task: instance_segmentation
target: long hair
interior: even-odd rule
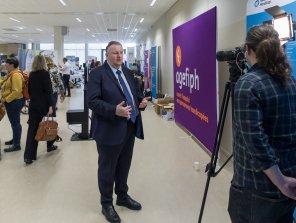
[[[35,55],[32,65],[32,72],[38,71],[41,70],[47,70],[47,67],[45,59],[43,55],[37,55],[36,57]]]
[[[45,58],[46,64],[48,69],[50,69],[54,67],[55,67],[55,65],[51,57],[47,56],[45,56]]]
[[[256,26],[251,28],[248,32],[246,38],[245,44],[251,49],[255,52],[257,60],[258,65],[264,69],[267,73],[283,86],[286,87],[287,85],[287,80],[291,77],[292,70],[280,41],[279,36],[276,30],[272,26],[266,25]]]

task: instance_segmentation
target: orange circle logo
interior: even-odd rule
[[[177,44],[176,51],[176,56],[175,60],[176,58],[176,63],[177,67],[180,67],[181,65],[182,60],[182,56],[181,47],[178,45]]]

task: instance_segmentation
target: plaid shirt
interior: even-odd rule
[[[239,187],[257,191],[271,197],[279,198],[283,196],[276,187],[263,172],[263,171],[277,164],[284,175],[289,176],[296,177],[296,80],[292,77],[289,81],[289,86],[285,89],[260,67],[255,64],[249,72],[240,78],[236,84],[234,92],[233,142],[234,166],[234,173],[232,185]]]

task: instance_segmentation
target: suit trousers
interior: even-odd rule
[[[113,194],[113,187],[115,182],[115,193],[119,196],[123,196],[127,194],[128,188],[127,181],[132,159],[134,143],[135,139],[135,125],[131,121],[127,121],[127,127],[126,136],[124,141],[121,145],[110,146],[102,145],[97,141],[97,148],[99,156],[98,161],[98,184],[101,196],[101,202],[102,206],[111,205],[113,200],[112,196]]]
[[[35,140],[35,135],[36,135],[39,124],[42,120],[45,115],[35,111],[29,111],[29,125],[27,133],[26,147],[25,148],[24,159],[27,159],[36,160],[38,144],[38,141]],[[54,144],[55,140],[51,141],[47,141],[47,148],[49,148]]]
[[[69,85],[70,78],[70,74],[63,74],[63,76],[62,77],[65,90],[65,95],[66,93],[66,89],[68,92],[68,96],[72,95],[71,94],[70,89],[70,83]]]

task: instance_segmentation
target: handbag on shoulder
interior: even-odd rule
[[[2,120],[6,113],[6,112],[5,108],[3,104],[0,104],[0,122]]]
[[[51,116],[51,119],[48,115],[44,120],[40,122],[38,127],[37,132],[35,136],[35,140],[38,141],[51,141],[55,140],[57,141],[61,141],[61,139],[58,135],[58,124]]]

